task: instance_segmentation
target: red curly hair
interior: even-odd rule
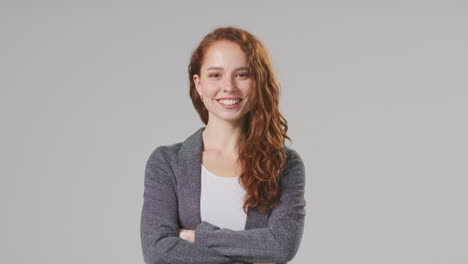
[[[253,89],[251,89],[249,98],[253,99],[251,109],[247,114],[246,122],[240,139],[239,154],[239,161],[242,166],[242,172],[239,178],[240,183],[246,191],[243,207],[245,214],[248,207],[255,207],[262,212],[275,207],[280,200],[280,193],[279,176],[286,163],[286,156],[284,146],[286,138],[291,142],[293,141],[287,136],[287,121],[279,111],[279,85],[275,76],[270,58],[266,49],[258,39],[250,33],[239,28],[229,26],[216,28],[205,36],[192,54],[188,68],[190,87],[189,94],[193,104],[202,121],[206,126],[209,117],[208,112],[200,98],[193,79],[194,74],[200,75],[201,67],[205,53],[212,44],[218,41],[225,40],[237,43],[248,58],[249,71],[253,80]]]

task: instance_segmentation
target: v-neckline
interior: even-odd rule
[[[186,228],[190,228],[194,229],[198,224],[202,222],[201,217],[201,192],[202,170],[202,132],[207,127],[201,127],[183,142],[179,151],[179,156],[181,163],[180,172],[178,182],[179,216],[181,216],[180,220]],[[248,207],[245,228],[245,230],[263,227],[268,227],[268,222],[269,212],[260,212],[255,206],[254,208]]]

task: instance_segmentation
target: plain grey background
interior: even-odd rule
[[[160,145],[180,142],[202,126],[188,96],[187,68],[190,55],[203,36],[216,27],[231,25],[246,29],[259,38],[269,51],[281,86],[281,109],[288,121],[292,147],[300,153],[306,165],[306,226],[300,249],[292,263],[346,264],[449,264],[468,263],[468,126],[467,122],[468,104],[468,14],[467,1],[170,1],[165,2],[97,1],[0,1],[0,52],[1,178],[0,263],[143,263],[140,245],[139,229],[145,164],[152,150]]]

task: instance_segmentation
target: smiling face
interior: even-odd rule
[[[209,113],[209,120],[216,118],[228,121],[237,121],[244,117],[249,110],[249,93],[253,82],[249,73],[247,57],[237,43],[222,40],[214,43],[206,50],[200,71],[200,75],[194,74],[193,78],[198,94],[202,95],[204,104]],[[230,100],[219,100],[221,99],[232,99]]]

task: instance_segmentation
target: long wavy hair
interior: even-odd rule
[[[239,28],[229,26],[216,28],[205,36],[192,54],[188,68],[190,87],[189,94],[193,104],[203,123],[207,125],[209,117],[208,112],[200,98],[193,79],[194,74],[200,75],[201,67],[206,50],[215,42],[223,40],[231,41],[238,44],[247,57],[250,75],[253,80],[249,98],[252,98],[251,109],[248,113],[240,140],[238,159],[243,168],[238,181],[246,191],[244,198],[243,211],[247,213],[247,207],[256,207],[261,213],[275,207],[280,200],[281,191],[278,177],[286,164],[285,140],[293,141],[287,135],[288,126],[287,121],[279,111],[279,85],[276,79],[268,52],[259,40],[249,32]]]

